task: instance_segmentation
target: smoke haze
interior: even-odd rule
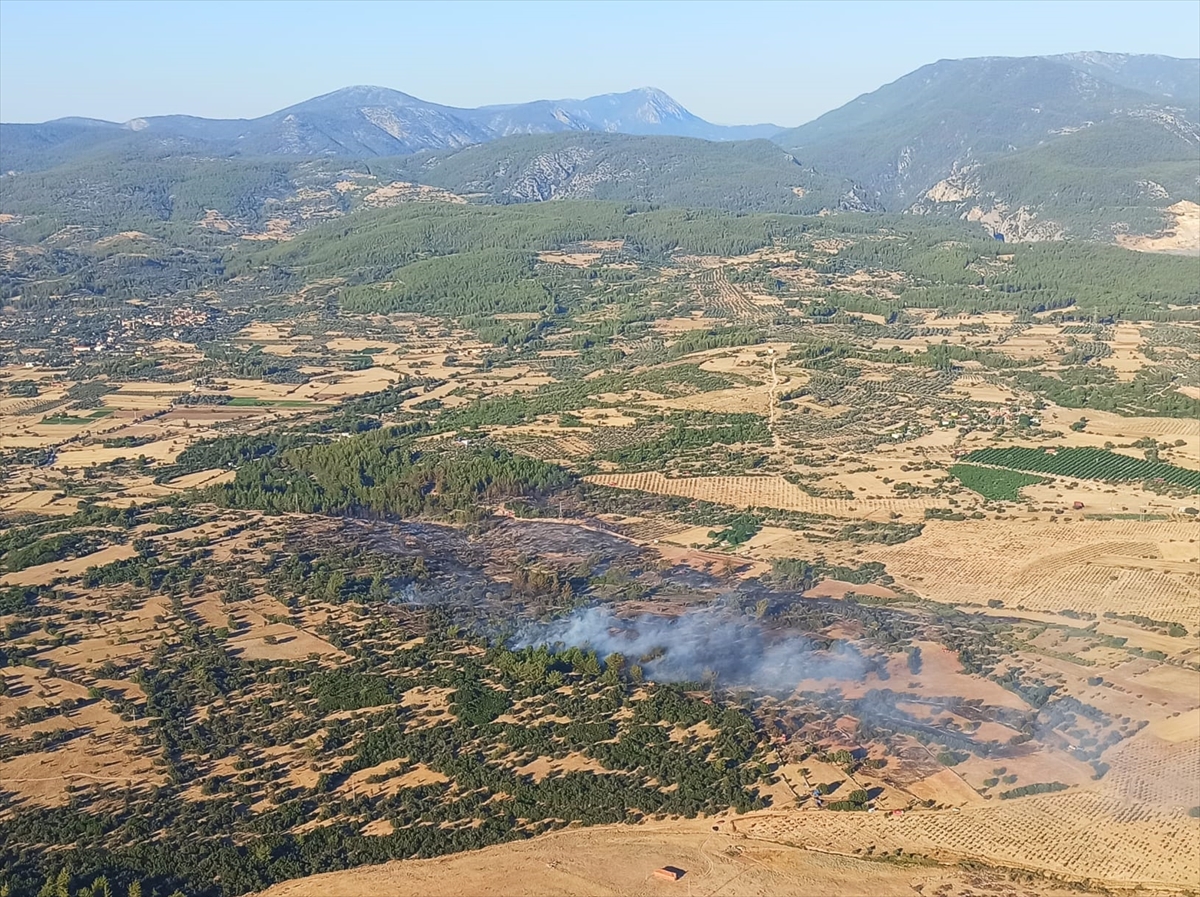
[[[716,674],[718,686],[749,687],[767,691],[790,691],[805,679],[857,679],[865,674],[868,664],[855,649],[837,642],[829,651],[818,649],[810,640],[798,635],[779,636],[766,630],[758,621],[735,616],[719,608],[691,611],[676,619],[647,615],[621,619],[608,607],[592,606],[550,623],[528,626],[509,642],[514,647],[545,645],[576,646],[594,651],[602,657],[615,652],[624,655],[629,662],[642,664],[648,677],[661,681],[702,681]]]

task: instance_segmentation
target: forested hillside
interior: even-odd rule
[[[592,198],[682,207],[809,214],[832,210],[870,211],[849,182],[800,166],[794,158],[767,141],[715,143],[684,138],[586,134],[515,137],[453,153],[368,160],[297,160],[278,157],[232,158],[199,153],[193,143],[182,139],[149,151],[119,135],[53,167],[3,177],[2,210],[26,222],[13,233],[35,242],[70,224],[115,233],[126,229],[160,233],[165,225],[174,239],[187,241],[210,209],[218,213],[240,232],[262,230],[267,220],[285,218],[300,226],[376,203],[369,193],[396,181],[426,185],[469,196],[477,203],[515,203],[567,198]]]
[[[561,272],[539,274],[531,267],[536,253],[586,241],[624,240],[622,251],[644,262],[666,261],[673,255],[740,255],[766,247],[841,235],[864,236],[829,256],[819,270],[828,275],[882,270],[903,271],[910,279],[894,301],[877,301],[869,310],[905,307],[1038,311],[1075,305],[1082,313],[1102,315],[1169,315],[1171,307],[1196,304],[1195,263],[1183,258],[1145,258],[1116,248],[1068,244],[1008,246],[957,224],[933,228],[919,219],[865,215],[824,218],[631,208],[604,203],[560,202],[513,208],[423,205],[360,213],[355,224],[328,222],[285,244],[237,259],[231,272],[271,269],[304,282],[339,275],[349,284],[343,295],[352,307],[446,313],[521,311],[552,307],[554,294],[537,285]],[[495,307],[500,296],[512,296],[512,307]]]
[[[1200,60],[1090,53],[1051,57],[943,60],[916,71],[796,129],[783,132],[773,138],[806,165],[854,181],[865,195],[885,209],[968,218],[1009,240],[1084,239],[1112,242],[1119,234],[1155,234],[1169,229],[1174,222],[1162,210],[1181,201],[1196,202],[1200,187],[1195,175],[1200,161]]]
[[[679,138],[586,134],[510,138],[455,152],[413,156],[399,170],[405,178],[500,203],[575,198],[649,202],[663,205],[720,208],[732,211],[781,211],[811,215],[826,210],[873,210],[850,180],[828,176],[801,163],[769,141],[716,143]]]
[[[266,205],[295,191],[304,168],[283,159],[238,160],[194,155],[186,144],[166,147],[150,153],[121,144],[102,145],[94,153],[67,161],[51,169],[3,177],[2,211],[19,217],[27,225],[14,231],[22,238],[37,241],[67,226],[95,228],[102,234],[134,229],[174,235],[179,241],[194,238],[197,223],[211,209],[249,226],[260,224],[266,217]],[[321,163],[309,163],[309,170],[322,170]]]

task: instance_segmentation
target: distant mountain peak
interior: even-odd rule
[[[691,113],[666,93],[655,88],[641,88],[637,92],[647,100],[638,112],[642,120],[652,123],[659,123],[665,118],[694,118]]]
[[[425,101],[395,89],[371,85],[352,85],[301,102],[279,111],[283,112],[311,105],[327,105],[335,103],[343,103],[361,105],[423,105]]]
[[[1076,51],[1045,57],[1045,58],[1058,61],[1099,65],[1117,69],[1127,64],[1130,60],[1139,58],[1149,60],[1176,61],[1174,58],[1160,54],[1136,54],[1118,53],[1103,51]]]
[[[677,101],[663,90],[653,87],[643,87],[631,92],[645,97],[647,101],[672,107],[683,108]]]
[[[213,120],[184,115],[135,118],[121,124],[81,119],[3,126],[0,171],[22,173],[46,169],[94,151],[162,155],[181,152],[198,157],[329,157],[355,159],[421,154],[410,160],[384,158],[379,167],[452,192],[520,202],[569,196],[813,212],[830,210],[889,211],[973,220],[1010,239],[1079,238],[1106,240],[1144,229],[1177,204],[1200,202],[1200,184],[1195,175],[1200,136],[1200,59],[1083,51],[1050,56],[938,59],[799,128],[785,131],[771,125],[725,127],[701,119],[660,88],[644,86],[582,99],[550,99],[469,109],[432,103],[391,88],[364,84],[344,87],[254,119]],[[730,141],[771,140],[719,146],[672,138]]]
[[[114,128],[152,134],[160,139],[180,138],[211,144],[214,150],[241,155],[295,155],[360,157],[401,155],[428,150],[453,150],[515,134],[544,134],[581,131],[691,137],[717,141],[770,137],[780,129],[772,125],[726,127],[710,123],[694,115],[659,88],[646,87],[582,99],[547,100],[471,109],[435,104],[395,89],[373,85],[352,85],[323,94],[254,119],[215,120],[179,115],[136,118]]]
[[[104,120],[85,117],[65,117],[53,120],[47,124],[55,124],[99,128],[113,128],[115,123]]]

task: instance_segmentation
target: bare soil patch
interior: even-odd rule
[[[1135,251],[1193,255],[1200,254],[1200,205],[1194,202],[1183,200],[1168,207],[1165,211],[1168,216],[1166,227],[1162,233],[1156,236],[1118,235],[1116,239],[1119,245]]]

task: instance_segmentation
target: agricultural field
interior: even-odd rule
[[[12,895],[46,891],[181,894],[431,893],[465,871],[473,855],[530,881],[530,893],[669,892],[652,869],[681,864],[699,891],[847,893],[847,875],[881,893],[1174,893],[1200,891],[1200,541],[1199,300],[1190,260],[1085,246],[994,245],[956,227],[838,215],[804,219],[563,202],[507,207],[415,200],[356,212],[357,228],[313,221],[253,240],[209,226],[155,233],[178,248],[150,282],[108,277],[89,240],[60,235],[62,271],[95,272],[101,283],[12,261],[0,318],[0,880]],[[201,249],[222,258],[220,269],[195,267]],[[0,225],[14,245],[28,233]]]
[[[1021,487],[1046,483],[1045,479],[1001,467],[993,468],[970,464],[955,464],[949,468],[949,473],[961,483],[984,498],[996,501],[1019,501]],[[983,455],[989,450],[982,450],[967,457],[972,458]]]
[[[1003,449],[979,449],[966,456],[967,461],[1015,470],[1044,472],[1076,479],[1110,481],[1114,482],[1151,481],[1181,486],[1194,491],[1200,489],[1200,470],[1192,470],[1102,450],[1077,447],[1048,450],[1037,450],[1015,447]]]

